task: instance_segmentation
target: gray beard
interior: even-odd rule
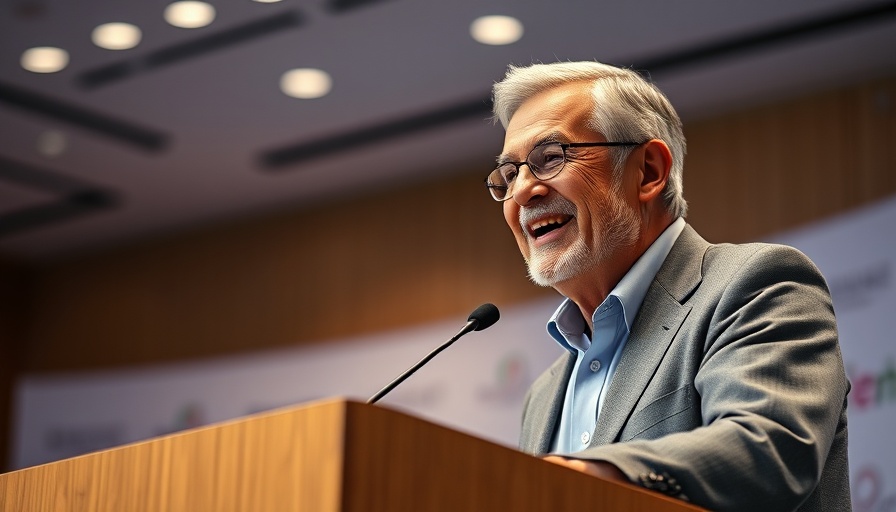
[[[586,245],[583,237],[579,236],[571,247],[554,249],[548,248],[533,252],[526,262],[530,280],[537,285],[544,287],[551,287],[579,276],[586,270],[609,259],[618,248],[635,244],[640,234],[640,220],[636,212],[630,209],[619,197],[619,191],[614,186],[607,199],[599,210],[606,213],[596,227],[598,231],[595,235],[596,245],[593,249]],[[564,198],[557,196],[543,206],[539,205],[526,215],[520,214],[520,221],[525,230],[525,219],[534,217],[546,211],[565,213],[575,212],[575,206]]]

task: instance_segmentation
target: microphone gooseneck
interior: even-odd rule
[[[485,303],[478,307],[469,315],[467,324],[453,337],[432,351],[370,398],[365,402],[371,405],[375,403],[442,351],[447,348],[461,337],[470,332],[483,330],[493,325],[499,320],[500,316],[498,308],[494,305],[490,303]]]

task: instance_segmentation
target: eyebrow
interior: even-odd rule
[[[545,143],[554,142],[563,142],[569,139],[556,130],[540,137],[531,147],[530,150],[535,147]],[[501,154],[496,157],[496,162],[498,166],[508,162],[516,162],[506,154]]]

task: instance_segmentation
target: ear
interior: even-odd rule
[[[665,188],[670,173],[672,162],[671,152],[666,144],[662,140],[654,139],[645,143],[643,149],[643,159],[640,171],[639,194],[639,201],[643,204],[649,203],[660,196]]]

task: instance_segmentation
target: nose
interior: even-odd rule
[[[513,184],[512,195],[512,200],[521,206],[524,206],[537,199],[545,196],[548,192],[548,188],[544,181],[538,180],[531,171],[528,164],[522,164],[518,174]],[[526,168],[526,172],[521,171],[524,166]]]

